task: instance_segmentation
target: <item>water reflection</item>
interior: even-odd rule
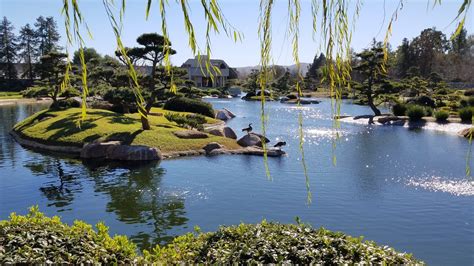
[[[43,161],[39,162],[39,161],[28,162],[23,166],[29,169],[35,176],[42,175],[46,176],[52,180],[43,184],[39,189],[48,200],[48,206],[55,206],[59,212],[72,209],[67,208],[74,200],[76,193],[82,192],[82,187],[81,182],[77,177],[74,170],[74,164],[65,165],[68,163],[66,160],[55,157],[45,156]]]
[[[188,221],[184,207],[184,197],[176,193],[173,193],[162,187],[161,183],[165,170],[158,166],[157,162],[153,162],[146,164],[125,164],[109,163],[101,165],[96,163],[85,162],[88,169],[90,178],[94,179],[95,187],[95,191],[109,195],[110,199],[106,206],[106,211],[115,213],[120,221],[130,224],[145,224],[153,226],[153,232],[151,235],[149,231],[137,233],[130,238],[142,248],[149,248],[150,246],[158,243],[169,242],[174,236],[166,232],[176,226],[180,226],[184,224]]]

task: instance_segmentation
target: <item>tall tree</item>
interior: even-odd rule
[[[4,16],[0,24],[0,66],[4,77],[8,79],[13,79],[17,78],[17,72],[14,64],[17,58],[17,38],[13,31],[14,27],[10,21]]]
[[[42,56],[54,51],[58,51],[61,47],[58,44],[60,39],[60,35],[57,28],[57,24],[53,17],[45,17],[41,16],[37,18],[35,25],[37,37],[38,37],[40,55]]]
[[[86,64],[93,59],[100,59],[103,57],[93,48],[89,48],[85,47],[83,50],[84,58]],[[74,52],[73,59],[73,64],[79,65],[81,64],[80,57],[80,51],[78,50]]]
[[[382,92],[383,86],[379,86],[384,83],[386,75],[383,69],[384,59],[384,53],[381,42],[374,42],[371,48],[367,49],[360,53],[356,54],[358,63],[353,69],[363,78],[362,82],[356,86],[354,88],[360,91],[361,94],[365,97],[368,104],[376,116],[382,115],[380,111],[376,106],[373,100]]]
[[[442,32],[437,30],[434,28],[430,28],[422,31],[420,35],[414,38],[410,45],[413,51],[414,56],[416,64],[420,70],[420,74],[425,77],[428,77],[431,72],[433,72],[435,64],[436,64],[440,57],[439,56],[444,54],[447,50],[449,46],[445,36]]]
[[[19,38],[20,57],[27,65],[27,72],[24,73],[31,81],[34,77],[33,63],[35,60],[37,53],[38,43],[34,29],[29,25],[31,24],[27,24],[21,28]]]
[[[396,71],[396,75],[400,78],[404,78],[406,77],[408,73],[408,69],[414,64],[413,57],[413,52],[410,46],[410,44],[407,38],[402,39],[402,43],[398,48],[396,52],[396,61],[395,65]]]
[[[309,67],[304,79],[305,85],[306,88],[311,89],[316,87],[321,80],[322,74],[322,67],[324,67],[326,63],[326,59],[325,54],[321,53],[318,58],[318,55],[315,55],[313,62]]]
[[[167,50],[171,55],[177,52],[171,48],[171,42],[164,37],[156,33],[146,33],[141,35],[137,39],[137,43],[142,46],[138,47],[130,48],[127,53],[130,57],[132,54],[135,62],[141,61],[145,64],[150,66],[151,70],[146,82],[146,88],[150,94],[146,101],[145,110],[145,114],[141,118],[142,126],[143,130],[147,130],[151,129],[148,119],[148,115],[152,107],[155,102],[161,88],[157,87],[157,81],[156,77],[157,73],[157,67],[163,60]]]

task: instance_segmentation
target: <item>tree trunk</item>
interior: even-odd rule
[[[372,80],[373,79],[369,78],[367,92],[367,98],[369,107],[371,108],[374,113],[375,116],[380,116],[381,114],[380,110],[377,108],[373,102],[372,91]]]
[[[148,115],[146,113],[146,116],[141,116],[142,129],[145,130],[149,130],[151,129],[150,124],[148,119]]]

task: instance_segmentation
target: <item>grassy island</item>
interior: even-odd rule
[[[151,130],[142,130],[139,114],[122,114],[100,109],[88,109],[86,119],[79,124],[81,117],[81,108],[71,108],[64,110],[52,110],[50,109],[39,112],[29,117],[15,126],[12,130],[21,137],[29,140],[48,145],[81,147],[86,143],[96,140],[105,141],[117,140],[130,145],[143,145],[159,148],[163,153],[202,149],[208,142],[217,142],[223,145],[228,149],[236,149],[241,147],[233,139],[215,136],[211,135],[207,138],[199,139],[185,139],[179,138],[173,134],[173,132],[186,129],[178,127],[176,123],[168,121],[165,117],[166,113],[189,114],[184,112],[176,112],[164,110],[160,108],[152,108],[149,118],[151,127]],[[206,117],[207,123],[211,124],[219,122],[212,118]]]

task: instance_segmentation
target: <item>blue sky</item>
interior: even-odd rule
[[[221,7],[227,19],[244,34],[244,40],[240,43],[235,43],[224,35],[217,35],[212,37],[213,46],[212,57],[223,59],[233,67],[258,65],[259,59],[258,19],[259,13],[259,0],[220,0]],[[423,29],[434,26],[449,36],[457,26],[451,22],[457,13],[461,0],[444,0],[442,5],[434,8],[427,5],[428,0],[411,0],[406,2],[393,27],[393,34],[391,38],[392,47],[398,46],[404,37],[411,39],[419,34]],[[397,0],[365,0],[353,34],[352,47],[357,51],[367,47],[375,36],[379,41],[383,39],[389,18],[398,2]],[[0,16],[5,16],[12,21],[18,31],[20,27],[28,23],[32,24],[39,15],[56,17],[61,35],[65,35],[62,17],[60,13],[62,0],[0,0]],[[115,49],[115,42],[113,33],[100,0],[80,0],[79,4],[92,32],[94,40],[86,39],[86,46],[93,47],[101,54],[112,54]],[[146,0],[127,0],[127,8],[125,16],[123,32],[123,41],[126,46],[134,46],[136,37],[145,32],[156,32],[160,33],[161,29],[158,2],[154,0],[150,18],[145,21],[145,12]],[[288,24],[287,1],[281,0],[276,0],[273,16],[273,63],[284,65],[292,64],[291,44],[286,33]],[[172,57],[172,63],[179,65],[192,56],[184,29],[183,18],[178,6],[174,0],[169,0],[168,15],[168,28],[173,47],[179,52]],[[320,52],[318,38],[312,39],[312,20],[309,0],[302,0],[302,11],[300,25],[300,62],[311,62],[315,54]],[[200,46],[204,46],[204,39],[203,35],[205,28],[203,13],[200,7],[200,1],[190,0],[191,18],[194,23]],[[469,34],[474,34],[474,22],[472,18],[473,12],[471,8],[466,25]],[[65,38],[60,42],[65,46]]]

